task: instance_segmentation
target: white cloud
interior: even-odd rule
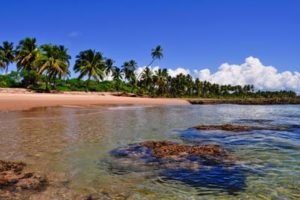
[[[168,72],[171,77],[175,77],[179,74],[185,74],[183,75],[191,74],[189,70],[187,69],[182,68],[178,68],[174,70],[170,69],[168,69]]]
[[[215,73],[213,73],[208,69],[203,69],[190,71],[190,70],[183,68],[172,69],[168,69],[169,74],[173,77],[180,73],[187,74],[191,74],[193,78],[198,78],[202,81],[206,80],[212,83],[224,84],[239,85],[243,85],[250,84],[254,85],[255,89],[260,90],[291,90],[295,91],[300,95],[300,72],[293,72],[289,71],[279,72],[275,67],[271,66],[267,66],[263,65],[259,59],[252,57],[248,57],[243,64],[233,64],[225,63],[221,65]],[[145,67],[141,67],[136,70],[136,74],[139,75]],[[154,71],[160,68],[157,66],[150,69]]]
[[[258,58],[249,57],[245,59],[245,63],[239,65],[226,63],[222,64],[219,68],[217,72],[211,73],[209,69],[197,70],[193,72],[195,72],[194,77],[197,77],[202,80],[206,80],[213,83],[223,84],[240,85],[252,84],[256,89],[263,90],[293,90],[300,94],[300,72],[289,72],[291,71],[279,72],[274,66],[266,66],[262,64]]]

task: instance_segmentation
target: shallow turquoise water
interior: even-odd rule
[[[189,106],[148,106],[144,107],[134,106],[70,108],[64,107],[36,109],[29,111],[24,111],[0,113],[0,159],[21,160],[28,162],[31,168],[45,172],[59,181],[61,174],[69,180],[67,187],[71,192],[88,194],[103,191],[113,194],[120,194],[131,199],[300,199],[300,106],[252,106],[230,105],[193,105]],[[193,184],[185,180],[189,178],[173,179],[182,172],[173,172],[167,176],[154,173],[150,169],[144,170],[125,168],[126,173],[113,173],[111,167],[119,167],[120,161],[111,156],[110,151],[125,145],[141,142],[148,140],[168,140],[181,143],[194,144],[217,144],[229,151],[236,157],[240,171],[228,170],[203,171],[201,176],[196,177],[202,184]],[[283,125],[293,127],[288,131],[271,131],[263,130],[246,132],[239,134],[220,131],[199,131],[189,128],[199,124],[222,124],[225,123],[234,123],[256,125]],[[223,189],[233,182],[242,187],[233,193]]]

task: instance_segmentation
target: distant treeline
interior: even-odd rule
[[[138,76],[134,73],[138,66],[136,61],[130,60],[126,62],[120,67],[116,66],[111,58],[104,57],[102,53],[90,49],[80,52],[76,57],[75,64],[72,69],[78,74],[78,78],[69,78],[70,74],[70,62],[71,57],[65,47],[61,45],[46,44],[38,45],[35,38],[24,38],[15,48],[12,42],[4,41],[0,47],[0,69],[3,69],[4,74],[0,76],[0,87],[19,87],[28,88],[43,92],[52,90],[67,91],[117,91],[138,94],[136,95],[151,96],[178,97],[199,97],[214,98],[218,97],[257,98],[294,98],[298,95],[292,91],[255,91],[253,85],[238,86],[213,84],[209,82],[197,79],[193,79],[190,75],[179,74],[175,77],[170,76],[167,69],[159,69],[153,72],[150,68],[153,62],[163,57],[163,50],[160,45],[154,48],[151,53],[152,60]],[[14,62],[17,67],[17,71],[7,73],[9,66]],[[112,77],[111,81],[104,80],[108,76]]]

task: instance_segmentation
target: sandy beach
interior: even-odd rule
[[[33,93],[22,90],[11,90],[9,91],[0,91],[0,111],[26,110],[28,109],[40,107],[61,106],[78,106],[101,105],[180,105],[189,104],[189,102],[184,100],[177,99],[157,98],[126,97],[112,95],[112,93],[82,93],[78,92],[74,93],[54,94],[37,93]]]

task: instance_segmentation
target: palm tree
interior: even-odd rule
[[[69,75],[69,59],[71,58],[68,54],[67,50],[64,46],[60,45],[45,44],[40,47],[41,50],[37,57],[36,61],[34,62],[38,67],[39,68],[38,73],[40,74],[45,73],[47,77],[46,86],[47,91],[48,89],[48,84],[51,80],[55,81],[56,77],[61,78],[65,76]]]
[[[148,65],[149,66],[151,66],[156,59],[161,59],[163,56],[163,50],[161,46],[159,45],[157,46],[153,49],[152,50],[151,54],[152,60]]]
[[[16,58],[17,66],[18,70],[31,70],[35,69],[34,62],[38,53],[39,53],[39,50],[36,44],[36,39],[34,38],[26,38],[22,40],[21,40],[19,44],[16,49],[16,55],[15,60]]]
[[[132,60],[129,61],[124,63],[122,67],[123,67],[123,71],[125,75],[125,77],[128,81],[132,83],[133,82],[136,80],[135,73],[134,73],[137,67],[137,65],[136,61]]]
[[[165,86],[167,81],[168,74],[167,69],[158,69],[155,73],[154,80],[155,78],[155,83],[158,87],[158,94],[161,95],[164,93]]]
[[[132,93],[135,87],[136,87],[137,79],[136,74],[135,76],[135,71],[137,67],[137,65],[136,61],[132,60],[129,61],[124,63],[122,67],[124,68],[122,69],[125,75],[125,77],[128,81],[129,83],[132,87]]]
[[[7,74],[8,70],[8,66],[13,62],[15,57],[15,53],[13,45],[14,44],[7,41],[4,41],[2,45],[1,47],[0,45],[0,68],[3,68],[5,70],[5,74]]]
[[[145,89],[149,91],[152,83],[153,81],[153,74],[152,70],[148,67],[146,67],[141,74],[140,77],[141,84],[143,85]]]
[[[107,76],[111,73],[113,72],[114,66],[113,67],[114,61],[113,60],[109,58],[110,59],[106,59],[105,63],[106,67],[105,72],[106,76]]]
[[[123,74],[122,76],[122,70],[119,68],[118,67],[114,67],[112,70],[112,75],[113,79],[116,84],[116,88],[118,92],[119,91],[119,87],[122,79]]]
[[[106,65],[105,64],[105,60],[103,56],[100,52],[96,52],[95,50],[88,49],[90,50],[83,51],[79,53],[80,54],[76,56],[77,59],[74,66],[74,71],[76,72],[80,72],[78,79],[82,79],[83,77],[87,76],[88,80],[87,78],[86,89],[88,90],[89,83],[91,78],[92,78],[96,80],[103,80],[105,73],[104,75]]]
[[[113,80],[116,80],[121,81],[122,79],[122,75],[123,77],[122,72],[122,70],[120,68],[116,67],[115,66],[112,70],[112,74]]]

